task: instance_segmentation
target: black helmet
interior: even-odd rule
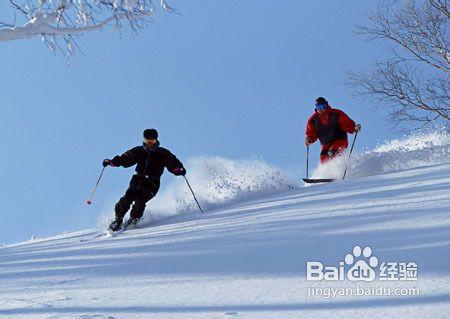
[[[323,97],[320,97],[316,98],[315,104],[317,105],[324,104],[328,105],[328,101]]]
[[[143,137],[146,139],[157,139],[158,137],[158,133],[156,129],[152,128],[153,129],[145,129],[143,133]]]

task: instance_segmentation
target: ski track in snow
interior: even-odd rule
[[[293,190],[216,209],[205,215],[187,214],[160,221],[149,227],[127,231],[116,237],[92,239],[99,232],[89,230],[0,247],[0,317],[11,318],[334,318],[447,318],[450,311],[450,198],[448,186],[450,182],[450,164],[441,164],[354,180]],[[356,245],[370,245],[379,260],[414,261],[419,265],[419,280],[415,282],[396,282],[388,284],[420,288],[421,296],[393,297],[338,297],[334,299],[306,298],[305,265],[307,261],[320,261],[327,265],[336,265]],[[348,282],[328,283],[328,287],[346,287]]]

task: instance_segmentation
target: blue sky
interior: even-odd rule
[[[124,191],[132,172],[128,170],[109,171],[106,181],[101,185],[93,206],[87,207],[85,202],[101,168],[101,161],[140,143],[143,128],[154,127],[159,130],[162,144],[170,149],[183,161],[195,156],[215,155],[238,159],[259,157],[286,170],[295,178],[303,176],[305,161],[304,128],[317,96],[325,96],[332,105],[342,109],[364,126],[357,148],[370,147],[394,135],[366,101],[351,96],[351,92],[344,84],[347,71],[367,69],[373,61],[386,53],[383,43],[365,42],[352,35],[356,25],[364,23],[366,13],[377,4],[373,1],[284,1],[239,0],[226,1],[174,1],[170,3],[182,12],[183,16],[168,14],[159,11],[153,25],[136,36],[125,30],[120,34],[110,29],[85,35],[78,41],[84,54],[77,54],[68,67],[64,56],[53,54],[37,39],[0,43],[1,78],[0,129],[2,144],[0,175],[1,210],[4,226],[0,236],[0,243],[4,243],[93,226],[102,204],[121,195]],[[319,146],[315,145],[312,150],[316,162]],[[5,3],[0,8],[4,19]]]

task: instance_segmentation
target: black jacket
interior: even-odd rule
[[[165,166],[172,174],[174,169],[179,168],[183,168],[183,164],[168,150],[160,146],[158,141],[154,147],[150,147],[145,144],[132,148],[119,156],[115,156],[111,161],[114,166],[130,167],[136,165],[135,170],[137,174],[133,178],[131,182],[131,186],[135,186],[135,188],[147,188],[149,187],[159,189],[160,178],[164,171]]]

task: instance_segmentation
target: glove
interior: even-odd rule
[[[186,174],[186,170],[182,167],[178,168],[173,169],[173,171],[172,171],[174,175],[179,176],[185,176]]]
[[[111,160],[109,159],[104,159],[102,163],[103,167],[112,166],[113,166]]]
[[[361,125],[359,124],[358,123],[355,127],[355,132],[359,132],[361,129]]]
[[[309,140],[305,140],[305,145],[308,146],[312,143],[309,142]]]

